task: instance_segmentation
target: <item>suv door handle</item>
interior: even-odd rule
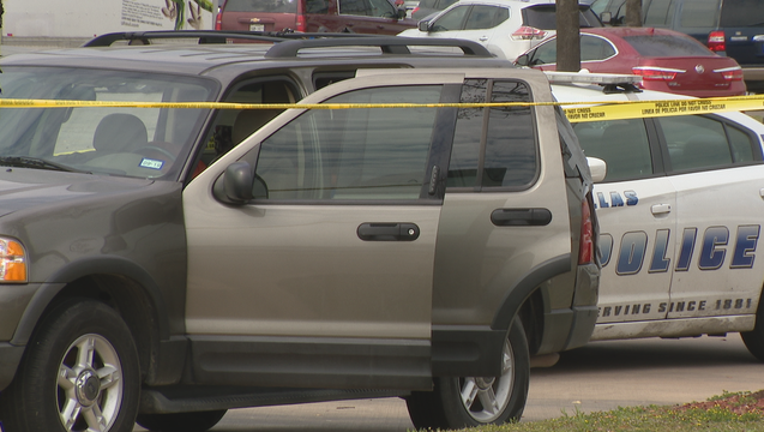
[[[489,39],[488,36],[483,36],[479,37],[479,39],[481,42],[484,42],[488,40]]]
[[[669,204],[656,204],[651,206],[651,211],[654,215],[670,213],[671,209],[671,205]]]
[[[415,223],[378,223],[372,222],[370,223],[362,223],[357,229],[357,234],[360,239],[366,241],[414,241],[420,236],[420,228]]]
[[[549,224],[552,219],[552,215],[551,211],[545,208],[521,208],[517,209],[497,209],[492,212],[491,217],[492,223],[497,226],[544,226]]]

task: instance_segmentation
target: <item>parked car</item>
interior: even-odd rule
[[[417,29],[412,29],[401,32],[399,36],[415,37],[456,38],[476,41],[486,46],[490,52],[500,58],[513,60],[520,54],[541,41],[556,34],[556,4],[547,0],[540,1],[500,0],[460,0],[427,21],[420,21]],[[582,28],[601,27],[600,21],[590,10],[588,5],[580,5],[579,23]]]
[[[623,120],[609,120],[574,123],[574,130],[586,155],[606,161],[608,171],[604,180],[595,183],[597,213],[601,226],[601,254],[603,267],[599,299],[599,317],[591,340],[603,340],[657,337],[673,338],[705,335],[719,336],[739,331],[750,352],[764,362],[764,302],[761,295],[764,282],[764,261],[759,248],[764,208],[761,190],[764,183],[764,125],[747,115],[737,112],[715,114],[679,115]],[[675,94],[651,91],[631,91],[640,77],[624,77],[622,86],[555,84],[553,77],[552,92],[559,102],[687,101],[693,98]],[[595,73],[585,78],[589,83],[596,78]]]
[[[760,0],[642,0],[643,24],[647,26],[672,29],[690,35],[706,45],[713,51],[736,60],[742,67],[748,91],[757,93],[764,92],[764,8]],[[624,0],[596,0],[592,8],[599,13],[607,13],[607,22],[612,25],[622,25],[625,12]]]
[[[370,34],[394,35],[406,29],[416,27],[416,21],[406,17],[406,10],[402,4],[397,8],[387,0],[226,0],[217,16],[215,29],[226,31],[250,31],[273,32],[287,31],[308,32],[346,32]]]
[[[581,30],[580,42],[581,52],[581,68],[590,72],[632,74],[641,75],[642,81],[638,84],[641,88],[700,97],[744,96],[746,90],[741,68],[734,59],[717,55],[696,40],[684,34],[667,29],[614,27]],[[527,66],[545,70],[556,70],[557,38],[553,36],[517,58],[514,63],[520,66]]]
[[[68,100],[56,106],[7,109],[0,118],[0,369],[0,415],[4,432],[78,431],[131,432],[135,421],[146,429],[167,432],[205,431],[232,408],[373,397],[404,397],[416,428],[455,428],[505,422],[520,418],[527,398],[531,358],[585,345],[595,324],[599,265],[595,253],[598,240],[588,164],[561,109],[547,105],[457,109],[422,107],[341,109],[348,104],[468,102],[552,102],[549,82],[541,71],[516,69],[475,42],[387,37],[288,35],[273,37],[206,31],[198,32],[133,32],[104,35],[79,48],[16,54],[0,59],[3,98]],[[413,45],[458,47],[463,54],[411,53]],[[338,103],[340,109],[266,108],[260,105]],[[196,102],[234,102],[259,105],[212,110]],[[247,38],[260,44],[226,44],[227,38]],[[194,38],[191,42],[162,43],[156,38]],[[128,106],[91,106],[110,101],[128,102]]]

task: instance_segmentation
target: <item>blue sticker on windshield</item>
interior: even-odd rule
[[[162,169],[165,162],[160,160],[145,158],[143,158],[140,163],[139,166],[143,168],[153,169],[156,170],[160,170]]]

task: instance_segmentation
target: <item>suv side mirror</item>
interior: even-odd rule
[[[429,22],[425,20],[423,20],[418,22],[418,27],[419,31],[424,32],[429,32]]]
[[[214,185],[213,192],[215,196],[219,201],[230,204],[244,204],[253,198],[254,176],[254,169],[248,162],[241,161],[232,163],[228,166],[223,174],[217,180]]]
[[[612,25],[612,13],[610,12],[602,12],[600,16],[600,19],[602,23],[608,24]]]
[[[401,8],[397,9],[397,15],[398,19],[405,19],[407,15],[407,12],[405,8]]]
[[[605,179],[607,172],[607,165],[605,161],[599,158],[593,157],[586,157],[587,161],[591,174],[593,183],[597,183],[601,182]]]

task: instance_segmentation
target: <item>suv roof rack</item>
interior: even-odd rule
[[[409,46],[449,47],[461,49],[464,55],[484,57],[494,57],[482,44],[467,40],[427,38],[418,38],[394,36],[375,36],[370,37],[333,39],[329,38],[294,40],[284,41],[271,47],[266,53],[264,57],[273,58],[296,57],[299,51],[303,49],[335,47],[379,47],[384,54],[411,54]]]
[[[198,39],[198,44],[226,44],[229,39],[238,39],[277,43],[266,52],[265,57],[274,58],[296,57],[300,50],[314,48],[345,47],[379,47],[384,54],[412,54],[408,46],[450,47],[460,49],[464,55],[483,57],[494,57],[482,44],[466,40],[427,38],[413,38],[393,36],[382,36],[371,34],[345,33],[299,33],[290,31],[278,32],[215,31],[209,30],[188,30],[186,31],[148,31],[108,33],[97,37],[85,43],[82,47],[107,47],[119,41],[147,45],[154,39]]]
[[[137,42],[148,46],[154,39],[198,39],[199,44],[227,44],[229,39],[239,39],[264,42],[279,42],[290,39],[301,39],[333,37],[331,38],[372,36],[376,36],[353,33],[297,33],[289,30],[277,32],[218,31],[214,30],[171,30],[161,31],[114,32],[98,36],[85,43],[82,47],[107,47],[119,41]]]
[[[607,94],[613,93],[642,92],[636,85],[643,80],[639,75],[599,73],[585,73],[545,71],[546,76],[551,84],[595,84],[603,87],[603,92]]]

